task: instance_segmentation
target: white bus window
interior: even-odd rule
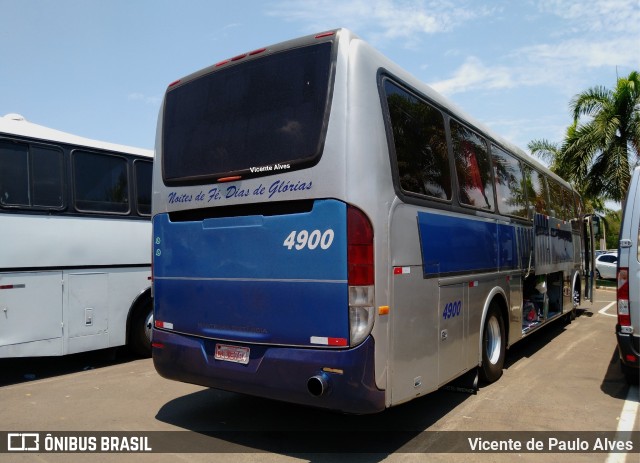
[[[63,206],[63,157],[62,152],[58,149],[41,146],[31,145],[32,205],[37,207],[60,208]]]
[[[60,209],[63,205],[63,152],[57,148],[4,141],[0,145],[0,204],[7,206],[16,206],[53,209]]]
[[[28,178],[28,145],[2,141],[0,144],[0,201],[2,205],[9,206],[29,206]]]
[[[524,217],[528,216],[526,195],[524,190],[523,175],[520,163],[517,159],[498,147],[492,144],[492,153],[495,175],[495,181],[497,192],[498,208],[499,212],[503,214]]]
[[[566,215],[564,219],[569,220],[577,217],[575,203],[573,195],[571,191],[563,187],[563,200],[565,207],[565,213]]]
[[[407,193],[413,193],[446,200],[451,199],[451,179],[445,132],[444,120],[442,114],[435,108],[399,87],[387,79],[384,84],[395,150],[400,188]]]
[[[534,169],[527,167],[526,169],[527,193],[528,203],[535,207],[535,212],[547,215],[549,208],[548,191],[545,179],[541,173]]]
[[[129,212],[129,201],[127,171],[127,160],[120,157],[80,151],[74,151],[73,156],[73,178],[75,189],[75,204],[77,209],[81,211],[125,214]]]
[[[551,211],[553,211],[550,215],[560,219],[566,219],[566,212],[565,207],[563,202],[562,187],[559,183],[554,180],[550,178],[547,179],[549,187],[550,199],[550,205]]]
[[[463,204],[487,210],[494,210],[494,204],[493,183],[491,179],[491,164],[487,146],[484,139],[455,120],[450,121],[452,143],[459,189],[459,200]]]
[[[574,190],[573,195],[576,208],[576,218],[578,218],[582,217],[583,211],[583,205],[580,197]]]
[[[137,210],[140,215],[151,215],[152,170],[153,165],[152,162],[142,161],[134,161],[134,171],[136,186],[136,202]]]

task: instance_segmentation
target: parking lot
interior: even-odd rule
[[[183,461],[359,461],[364,462],[395,461],[536,461],[635,462],[639,458],[637,445],[631,453],[605,451],[572,453],[566,448],[594,438],[596,431],[609,432],[608,436],[628,436],[622,430],[640,430],[637,413],[639,388],[626,385],[618,366],[614,331],[615,321],[615,292],[598,290],[595,304],[584,306],[570,325],[561,321],[538,332],[509,350],[503,378],[492,385],[481,387],[476,395],[441,390],[377,415],[351,416],[234,394],[166,380],[158,376],[150,359],[115,358],[104,352],[46,359],[0,359],[0,430],[11,433],[62,433],[97,436],[106,433],[130,436],[149,435],[157,453],[149,454],[103,453],[99,455],[35,452],[0,454],[2,462],[125,461],[148,462]],[[472,452],[458,444],[473,439],[497,440],[500,436],[522,442],[558,438],[554,452],[502,451]],[[443,452],[449,442],[453,447]]]

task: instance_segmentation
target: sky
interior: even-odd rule
[[[572,121],[569,104],[574,95],[594,86],[614,87],[618,78],[640,69],[640,0],[263,0],[0,0],[0,116],[17,112],[29,121],[88,138],[150,149],[154,147],[158,113],[166,87],[179,78],[227,58],[296,37],[345,26],[421,80],[429,84],[469,114],[524,150],[531,140],[562,141],[566,128]]]

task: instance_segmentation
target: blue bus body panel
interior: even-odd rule
[[[155,320],[171,323],[175,332],[220,340],[251,343],[310,346],[312,338],[331,338],[349,341],[346,240],[346,204],[333,200],[315,201],[311,212],[272,216],[247,216],[214,218],[197,221],[171,222],[167,213],[154,216],[154,290]],[[299,236],[304,230],[307,237],[306,241]]]
[[[173,333],[168,331],[154,330],[153,337],[155,346],[153,350],[154,365],[159,374],[166,378],[224,390],[306,405],[360,414],[380,412],[385,409],[385,392],[378,389],[375,384],[374,339],[370,336],[358,347],[347,349],[314,349],[294,347],[251,345],[251,358],[247,365],[217,360],[213,356],[215,341]],[[314,375],[322,375],[327,379],[328,391],[319,398],[308,393],[307,382]],[[326,372],[327,367],[332,371]]]
[[[423,270],[426,277],[431,276],[516,269],[521,256],[518,250],[516,235],[516,227],[512,225],[500,224],[494,221],[490,221],[425,212],[418,212],[418,223],[422,250]]]

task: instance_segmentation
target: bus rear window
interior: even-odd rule
[[[332,42],[318,44],[289,50],[232,65],[209,73],[171,89],[166,94],[162,133],[163,163],[163,176],[166,184],[199,184],[216,182],[218,178],[239,175],[246,177],[267,174],[276,170],[301,168],[317,162],[321,154],[326,129],[332,72],[331,58]]]

